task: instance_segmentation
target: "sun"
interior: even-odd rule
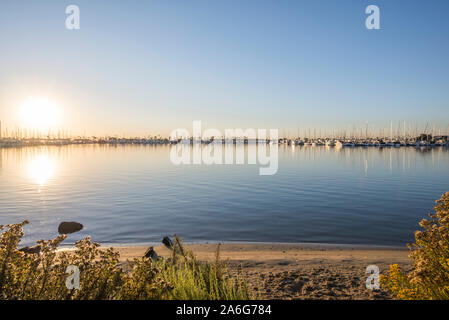
[[[61,125],[61,118],[62,116],[60,107],[51,101],[47,98],[40,97],[38,98],[31,98],[24,102],[21,106],[20,111],[20,115],[24,125],[29,128],[36,129],[47,129]]]

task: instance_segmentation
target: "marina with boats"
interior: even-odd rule
[[[296,137],[284,132],[281,137],[275,141],[269,139],[251,138],[256,136],[255,131],[251,130],[237,136],[227,137],[182,137],[176,136],[166,137],[159,135],[140,137],[130,137],[106,136],[102,137],[92,136],[72,136],[65,130],[44,133],[37,131],[30,131],[18,129],[11,131],[7,129],[2,133],[2,124],[0,121],[0,148],[8,148],[38,146],[52,146],[98,144],[121,145],[162,145],[183,143],[188,144],[208,144],[212,143],[235,144],[272,143],[293,146],[322,146],[339,148],[344,147],[419,147],[449,147],[449,125],[446,134],[441,134],[441,128],[438,135],[434,124],[433,130],[428,130],[429,124],[427,124],[420,134],[417,128],[406,130],[406,124],[399,125],[395,131],[391,121],[388,136],[385,129],[379,130],[378,134],[370,134],[367,123],[365,128],[338,131],[332,130],[331,134],[326,133],[322,134],[320,129],[317,135],[316,129],[304,131],[301,138],[298,129]]]
[[[134,137],[130,138],[104,137],[84,137],[62,138],[50,137],[22,138],[16,137],[0,138],[0,148],[24,147],[35,146],[53,146],[93,144],[126,145],[124,144],[143,145],[161,145],[183,143],[193,144],[194,143],[208,144],[217,141],[224,144],[229,143],[233,144],[272,143],[269,139],[250,139],[246,137],[235,137],[231,139],[216,138],[212,137],[207,139],[193,138],[176,139],[158,136],[153,137]],[[344,147],[439,147],[449,147],[449,140],[447,135],[435,136],[428,134],[423,134],[414,138],[408,138],[404,137],[393,139],[382,137],[364,138],[366,139],[358,138],[354,139],[346,138],[281,138],[274,142],[291,146],[322,146],[339,148]]]

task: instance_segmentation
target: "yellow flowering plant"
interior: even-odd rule
[[[429,300],[434,300],[449,299],[449,191],[443,195],[441,199],[437,200],[434,213],[429,214],[429,219],[424,219],[419,223],[423,230],[415,231],[415,243],[408,245],[410,252],[409,256],[413,261],[413,267],[411,271],[407,273],[403,272],[398,265],[391,265],[390,269],[386,275],[381,275],[380,280],[382,286],[393,293],[398,299]]]

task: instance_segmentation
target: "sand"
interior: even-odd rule
[[[241,265],[251,290],[259,293],[261,299],[391,299],[392,297],[381,289],[373,291],[366,288],[366,267],[370,265],[377,265],[382,273],[389,268],[389,264],[398,264],[406,270],[411,268],[407,249],[319,245],[289,244],[249,244],[226,243],[221,245],[220,255],[223,260],[228,260],[231,273],[235,275]],[[217,244],[191,244],[186,246],[201,260],[212,260],[215,256]],[[143,255],[148,246],[116,246],[122,261]],[[169,250],[162,246],[153,247],[158,255],[169,257]]]

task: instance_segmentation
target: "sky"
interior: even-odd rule
[[[275,128],[289,132],[311,128],[326,130],[333,128],[360,127],[387,128],[400,122],[423,128],[428,124],[447,131],[449,123],[449,34],[449,1],[357,0],[181,0],[128,1],[76,0],[1,0],[0,5],[0,119],[5,127],[25,126],[21,107],[29,98],[44,97],[60,108],[61,119],[58,125],[76,134],[99,135],[166,135],[176,128],[192,129],[192,121],[201,119],[203,128]],[[380,30],[368,30],[365,26],[367,5],[377,5],[380,9]],[[67,5],[77,5],[80,10],[80,30],[68,30],[65,26]]]

